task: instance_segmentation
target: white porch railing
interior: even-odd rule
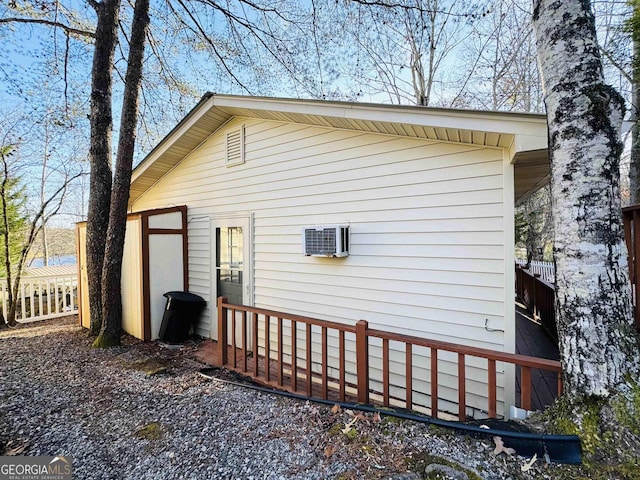
[[[16,321],[23,323],[42,320],[74,314],[78,314],[78,278],[76,265],[63,265],[47,267],[26,269],[23,274],[17,296]],[[4,315],[8,310],[8,294],[6,281],[3,277],[0,281],[0,307]]]
[[[534,274],[539,274],[542,279],[547,282],[551,283],[555,283],[555,270],[553,262],[539,261],[531,261],[529,267],[529,271]],[[527,263],[526,259],[516,258],[516,264],[524,267]]]

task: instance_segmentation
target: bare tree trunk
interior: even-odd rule
[[[87,220],[87,238],[86,247],[91,325],[91,333],[98,335],[102,325],[102,295],[101,282],[107,232],[112,181],[111,160],[112,110],[111,104],[112,96],[112,75],[114,54],[117,40],[118,19],[120,0],[105,0],[94,4],[97,12],[97,22],[92,70],[91,105],[90,125],[91,133],[89,159],[90,157],[90,191]]]
[[[630,168],[629,172],[630,182],[630,204],[633,205],[640,203],[640,133],[638,124],[640,120],[639,116],[640,102],[640,2],[630,2],[633,7],[633,17],[631,25],[632,43],[633,47],[632,70],[632,96],[631,117],[634,123],[632,127],[632,142],[630,156]]]
[[[411,51],[410,63],[412,79],[412,83],[416,104],[422,106],[428,106],[429,100],[426,90],[424,74],[424,69],[422,63],[422,54],[420,50],[420,46],[411,32],[409,32],[407,41],[410,45]],[[408,21],[407,23],[407,29],[411,28]]]
[[[103,322],[101,332],[93,345],[98,346],[107,346],[119,344],[121,332],[122,309],[121,294],[121,272],[125,235],[128,199],[136,135],[137,119],[139,107],[139,95],[142,77],[142,65],[144,53],[146,33],[149,23],[149,0],[136,0],[130,40],[128,64],[126,76],[114,182],[111,194],[111,203],[102,277],[102,312]]]
[[[42,252],[43,260],[43,266],[49,266],[49,259],[48,242],[47,229],[46,224],[43,224],[43,227],[41,231]]]
[[[554,0],[534,0],[534,20],[549,128],[549,149],[551,160],[552,209],[554,228],[554,258],[556,266],[556,314],[565,391],[563,400],[556,404],[568,407],[558,416],[573,425],[581,435],[586,456],[602,455],[600,460],[617,461],[640,453],[640,439],[617,411],[620,404],[628,412],[627,397],[617,395],[633,387],[625,383],[631,379],[637,379],[639,347],[631,310],[629,279],[620,208],[619,165],[622,148],[620,128],[624,112],[623,99],[612,87],[605,85],[590,2],[558,2]]]
[[[43,204],[46,200],[46,177],[49,154],[49,121],[46,121],[45,126],[45,137],[44,152],[41,173],[40,198],[40,203]],[[41,234],[43,265],[45,267],[49,265],[49,261],[47,231],[46,223],[43,222]]]

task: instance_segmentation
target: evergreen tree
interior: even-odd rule
[[[1,208],[0,213],[2,221],[0,223],[0,250],[2,257],[0,264],[0,276],[3,280],[2,288],[11,289],[11,279],[17,275],[16,269],[19,262],[29,221],[25,214],[26,196],[19,177],[12,175],[10,167],[10,158],[14,152],[14,146],[1,146],[0,151],[0,157],[2,161],[2,170],[0,174],[0,200]],[[7,317],[6,312],[2,312],[2,318],[0,318],[0,327],[4,324]]]

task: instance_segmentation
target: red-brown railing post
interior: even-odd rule
[[[390,391],[389,381],[390,377],[389,366],[389,340],[385,338],[383,341],[383,359],[382,363],[383,373],[383,405],[387,408],[389,405],[390,395]]]
[[[526,366],[521,366],[521,407],[525,410],[531,410],[531,371],[530,367]]]
[[[430,372],[431,384],[431,416],[434,418],[438,418],[438,350],[435,348],[430,348],[430,356],[431,368]]]
[[[271,357],[270,349],[270,323],[271,323],[269,315],[265,315],[265,328],[264,332],[265,338],[265,362],[264,373],[265,381],[268,382],[270,381],[270,355]]]
[[[497,408],[496,381],[496,361],[492,359],[488,359],[488,414],[489,418],[496,418],[497,412],[496,413]]]
[[[365,404],[369,403],[369,370],[368,339],[367,332],[368,322],[364,320],[361,320],[356,323],[356,348],[357,370],[358,396],[358,402]]]
[[[562,395],[563,387],[562,374],[561,370],[560,372],[557,372],[557,395],[558,397]]]
[[[312,323],[306,323],[306,393],[308,397],[311,397],[313,392],[312,373],[312,360],[313,362],[312,353]]]
[[[248,369],[247,366],[247,312],[243,310],[242,313],[241,339],[242,341],[242,373],[246,373]]]
[[[321,348],[322,366],[322,372],[321,376],[322,380],[321,394],[322,398],[326,400],[328,397],[328,328],[323,326],[321,329],[322,344]]]
[[[234,370],[237,364],[236,331],[236,309],[231,309],[232,318],[231,334],[232,357],[232,363]]]
[[[536,312],[539,310],[538,305],[538,286],[539,282],[537,279],[541,276],[538,274],[537,276],[531,272],[532,278],[532,309],[533,317],[535,320]]]
[[[283,370],[284,369],[283,362],[283,319],[279,316],[277,320],[278,328],[278,385],[283,386],[284,377]]]
[[[340,401],[345,401],[345,379],[346,375],[345,362],[345,334],[344,330],[339,330],[339,397]]]
[[[219,353],[218,357],[221,365],[225,365],[227,362],[227,326],[226,309],[222,305],[228,301],[227,297],[222,296],[217,298],[218,320],[218,347]]]
[[[291,322],[291,386],[293,391],[296,392],[297,390],[297,322],[293,320]]]
[[[406,386],[405,403],[405,408],[408,410],[412,410],[413,406],[412,395],[413,388],[412,383],[413,376],[412,359],[412,343],[405,343],[405,382]]]
[[[458,353],[458,406],[459,414],[458,412],[459,420],[462,422],[466,420],[466,384],[465,361],[465,355],[462,353]]]
[[[252,314],[252,324],[253,362],[253,376],[258,378],[259,368],[259,360],[258,329],[258,319],[259,315],[254,311]]]
[[[628,252],[628,265],[630,277],[630,281],[634,286],[636,281],[635,276],[635,271],[633,259],[634,254],[632,230],[633,214],[630,212],[623,210],[623,227],[625,239],[626,244]]]

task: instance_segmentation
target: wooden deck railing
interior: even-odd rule
[[[516,263],[515,267],[516,287],[516,293],[535,317],[539,319],[543,327],[556,342],[558,339],[554,304],[555,298],[554,285],[544,280],[538,273],[533,273],[527,269]]]
[[[77,294],[78,280],[75,266],[68,268],[64,266],[53,267],[33,268],[28,270],[22,277],[18,290],[16,316],[18,322],[24,323],[54,318],[78,313],[78,301]],[[6,281],[3,277],[0,281],[0,310],[5,314],[8,310],[8,294]]]
[[[541,261],[537,261],[533,260],[529,262],[525,259],[517,258],[516,256],[515,263],[522,268],[526,268],[533,274],[539,274],[540,277],[547,282],[553,284],[555,281],[555,268],[553,262]]]
[[[532,268],[530,273],[523,270],[523,261],[516,258],[516,291],[520,297],[535,314],[539,314],[543,324],[557,341],[557,330],[555,325],[554,300],[553,286],[547,277],[544,282],[545,275],[542,275],[543,279],[533,279],[531,275],[536,273],[536,269]],[[633,205],[622,209],[623,224],[626,244],[628,251],[628,262],[632,295],[632,304],[634,311],[634,317],[637,328],[640,329],[640,281],[640,205]],[[525,291],[529,291],[529,296],[525,299]]]
[[[559,393],[562,387],[560,362],[555,361],[461,345],[372,329],[362,319],[354,326],[247,306],[229,304],[224,296],[218,299],[218,359],[221,365],[252,377],[261,382],[293,392],[303,392],[309,397],[314,396],[314,382],[320,386],[319,397],[328,400],[330,391],[335,392],[339,400],[344,401],[349,387],[358,403],[369,403],[371,399],[370,367],[371,363],[370,346],[374,338],[382,343],[382,389],[380,397],[384,406],[389,406],[391,401],[390,370],[390,342],[404,343],[405,385],[404,407],[411,410],[414,406],[413,396],[415,375],[413,357],[416,347],[425,347],[429,352],[430,360],[429,371],[430,392],[420,392],[430,397],[431,415],[437,419],[439,410],[439,351],[452,352],[457,355],[458,418],[463,421],[467,418],[466,383],[467,357],[486,359],[487,369],[487,413],[490,418],[497,417],[497,377],[496,362],[512,363],[521,369],[521,408],[531,410],[531,369],[547,370],[557,373]],[[356,371],[346,372],[347,349],[346,334],[355,349],[355,355],[351,352]],[[337,335],[337,356],[329,357],[329,331],[334,339]],[[320,337],[319,348],[314,348],[313,328]],[[355,383],[347,383],[347,373],[353,378],[355,373]],[[313,363],[319,364],[319,371],[313,372]],[[291,341],[285,342],[285,332],[289,334]],[[277,327],[272,338],[272,323]],[[249,366],[248,351],[252,353]],[[297,338],[302,331],[303,338]]]

